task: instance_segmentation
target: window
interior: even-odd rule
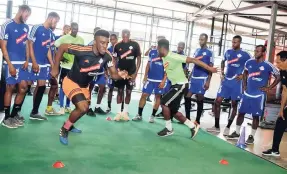
[[[151,26],[146,26],[146,36],[145,40],[148,41],[150,40],[150,36]]]
[[[183,22],[178,22],[174,21],[173,24],[173,28],[176,29],[182,30],[186,30],[186,26],[187,24]]]
[[[97,23],[96,26],[109,31],[112,31],[113,25],[113,19],[110,19],[98,17],[97,19]]]
[[[96,4],[103,5],[104,6],[115,7],[115,1],[113,0],[96,0],[96,2],[95,0]]]
[[[47,0],[41,0],[41,3],[39,3],[39,0],[29,0],[28,3],[29,6],[36,7],[41,7],[46,8],[47,4]],[[13,5],[15,5],[15,1],[13,1]],[[23,4],[23,0],[21,0],[22,3],[20,4]],[[32,9],[32,14],[33,12],[33,7]]]
[[[23,0],[13,0],[13,6],[17,6],[18,9],[18,6],[23,5]],[[42,0],[46,2],[48,0]]]
[[[145,33],[146,26],[141,24],[136,24],[132,23],[131,26],[131,37],[134,39],[144,41],[145,39],[146,34],[145,36],[146,31]]]
[[[92,16],[89,16],[80,14],[79,17],[79,31],[86,32],[94,33],[93,32],[93,31],[96,25],[96,17]]]
[[[28,24],[37,25],[35,24],[40,24],[44,23],[44,22],[46,18],[46,9],[41,8],[33,7],[32,16],[31,14],[27,21]]]
[[[82,37],[84,39],[85,45],[89,44],[93,39],[93,37],[94,39],[93,34],[86,33],[78,32],[78,35]]]
[[[65,20],[65,24],[70,24],[72,21],[73,23],[72,18],[71,12],[66,12]]]
[[[158,26],[170,28],[172,28],[172,21],[161,19],[159,19]]]
[[[172,33],[172,37],[171,44],[176,45],[180,42],[185,42],[185,33],[186,35],[185,31],[173,30]]]
[[[164,28],[160,27],[153,27],[152,37],[152,41],[156,42],[157,35],[158,36],[165,36],[167,40],[170,40],[171,38],[171,29]]]
[[[161,16],[173,17],[172,16],[172,11],[168,10],[161,9],[155,8],[154,11],[155,14]]]
[[[132,18],[132,22],[141,23],[146,24],[147,20],[146,22],[146,16],[134,15],[133,13]]]
[[[131,4],[123,2],[118,2],[117,4],[117,8],[121,9],[125,9],[133,11],[141,12],[146,13],[150,13],[151,15],[152,11],[152,7],[148,7],[134,4]]]
[[[98,16],[109,18],[114,18],[114,11],[112,11],[104,9],[98,9]]]
[[[66,2],[67,6],[65,10],[71,12],[72,10],[72,4],[71,3],[67,3]]]
[[[128,13],[116,12],[116,19],[126,21],[130,21],[131,18],[131,14]]]
[[[53,1],[48,1],[48,7],[49,9],[64,10],[66,9],[66,3]],[[36,2],[39,3],[39,1]]]
[[[175,11],[174,14],[174,18],[183,19],[181,20],[186,20],[186,13],[178,12]]]
[[[151,25],[152,19],[152,17],[148,17],[147,22],[148,25]]]
[[[0,12],[6,13],[6,7],[7,9],[6,5],[4,5],[0,4]]]
[[[130,29],[130,22],[117,21],[116,19],[115,24],[115,31],[120,32],[120,34],[122,30],[125,29]]]
[[[96,16],[97,14],[97,8],[94,8],[86,6],[80,6],[80,14],[87,14],[92,16]]]

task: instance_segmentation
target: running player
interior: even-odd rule
[[[93,46],[82,46],[70,44],[62,44],[59,49],[56,55],[55,66],[50,74],[54,77],[57,77],[58,73],[58,67],[61,60],[64,52],[75,55],[74,62],[71,70],[68,74],[63,81],[63,89],[65,93],[70,99],[76,107],[71,113],[69,118],[64,124],[61,129],[60,134],[60,142],[65,145],[69,144],[68,143],[68,131],[80,133],[81,131],[77,129],[73,126],[76,122],[78,120],[88,111],[89,107],[88,100],[90,99],[89,88],[88,89],[89,84],[100,71],[101,68],[104,67],[108,69],[113,79],[118,79],[125,78],[128,76],[127,72],[122,71],[118,73],[113,64],[112,57],[108,52],[106,52],[109,41],[109,32],[104,30],[98,30],[95,34],[95,41]]]
[[[32,60],[32,63],[39,67],[39,71],[32,75],[33,80],[37,80],[37,85],[35,89],[34,96],[33,107],[32,111],[30,115],[30,119],[41,120],[47,120],[47,118],[42,116],[38,111],[40,105],[42,100],[42,98],[46,88],[46,80],[50,80],[51,85],[50,89],[57,89],[57,82],[55,79],[51,80],[49,74],[51,65],[53,67],[53,62],[50,48],[52,33],[51,29],[55,28],[60,18],[58,14],[54,12],[50,12],[44,24],[37,25],[33,26],[29,36],[29,44],[30,56]],[[52,106],[53,99],[49,98],[48,103],[48,107],[45,112],[48,115],[59,115],[55,111]]]
[[[161,100],[161,104],[163,111],[164,119],[166,120],[166,124],[165,128],[158,133],[159,136],[168,136],[173,134],[173,130],[170,118],[173,114],[175,118],[189,127],[191,131],[191,137],[193,138],[197,133],[199,129],[199,125],[195,124],[181,114],[178,110],[180,106],[180,102],[184,94],[188,81],[185,75],[182,67],[182,63],[193,63],[206,69],[212,72],[217,72],[217,69],[208,65],[197,59],[192,58],[177,54],[169,51],[169,41],[165,39],[158,40],[158,46],[159,56],[162,57],[164,66],[165,67],[165,71],[169,80],[171,81],[172,85],[170,90],[165,94]]]
[[[140,47],[138,43],[132,40],[130,40],[130,31],[126,29],[125,28],[122,32],[122,36],[123,40],[114,46],[114,55],[117,59],[118,63],[118,67],[120,70],[124,70],[128,71],[129,76],[131,76],[131,79],[123,80],[117,80],[114,85],[118,88],[117,103],[118,110],[114,120],[119,121],[122,117],[124,121],[129,121],[128,111],[128,107],[131,99],[131,94],[134,84],[135,86],[135,81],[141,62],[141,52]],[[126,86],[126,92],[124,108],[123,114],[121,110],[121,109],[123,98],[124,89]]]
[[[59,97],[60,103],[60,114],[63,115],[66,113],[71,113],[70,102],[70,101],[67,97],[65,108],[64,107],[64,101],[65,95],[63,91],[62,84],[64,77],[66,77],[68,73],[72,67],[74,60],[74,55],[68,54],[69,53],[64,53],[62,61],[60,66],[61,66],[60,76],[59,80],[60,88],[60,99]],[[62,44],[77,44],[84,45],[84,40],[81,36],[77,35],[78,31],[78,24],[73,22],[72,24],[71,22],[71,34],[68,34],[59,38],[55,43],[55,46],[58,47]]]
[[[114,86],[115,81],[111,78],[109,76],[108,83],[109,90],[108,95],[108,107],[106,111],[106,113],[110,113],[111,111],[111,103],[113,94]],[[117,35],[115,34],[111,34],[110,37],[110,41],[111,45],[108,49],[109,52],[112,53],[113,53],[114,47],[117,43],[118,41]],[[117,62],[114,62],[115,67],[117,68]]]
[[[223,81],[221,82],[221,86],[218,91],[214,106],[215,124],[212,128],[206,130],[210,132],[215,132],[219,133],[220,131],[219,121],[220,119],[221,104],[224,99],[231,99],[232,112],[228,122],[228,124],[224,131],[223,135],[228,136],[229,134],[229,129],[237,112],[237,107],[242,95],[242,81],[245,62],[252,58],[251,57],[250,54],[242,50],[240,47],[242,40],[241,36],[233,36],[232,45],[232,49],[227,50],[224,55],[224,58],[221,63],[221,70]],[[225,62],[227,62],[227,68],[225,72],[224,70],[225,66]]]
[[[1,28],[0,41],[2,53],[5,60],[4,65],[6,72],[6,78],[5,76],[6,84],[6,89],[4,98],[4,102],[5,118],[2,125],[8,128],[16,128],[19,126],[23,126],[24,119],[19,113],[21,109],[26,93],[27,89],[27,80],[29,79],[28,66],[29,55],[27,43],[27,36],[29,31],[29,27],[25,23],[31,14],[31,10],[29,6],[25,5],[21,5],[14,19],[9,20],[3,24]],[[11,115],[10,110],[12,95],[15,88],[16,84],[18,84],[18,89],[13,108]]]
[[[200,123],[200,118],[203,112],[203,102],[205,91],[209,89],[210,82],[212,75],[212,73],[211,73],[199,66],[195,65],[192,72],[189,84],[189,90],[187,95],[185,98],[185,108],[186,116],[189,120],[190,118],[191,102],[191,98],[193,94],[196,94],[197,102],[197,112],[196,121],[199,125]],[[201,48],[198,48],[195,52],[194,57],[200,61],[201,61],[207,64],[212,67],[214,62],[213,58],[213,54],[211,50],[208,49],[207,45],[208,35],[204,33],[202,33],[199,38],[199,44]]]
[[[257,45],[255,52],[255,59],[251,59],[247,61],[244,68],[243,81],[243,87],[244,93],[241,100],[239,108],[239,113],[237,119],[236,126],[236,130],[232,134],[228,136],[228,139],[238,139],[240,135],[240,129],[243,122],[245,114],[252,114],[253,119],[252,126],[252,130],[246,142],[248,144],[254,144],[254,136],[256,132],[257,128],[259,124],[259,116],[263,116],[264,110],[264,105],[267,92],[274,87],[279,83],[280,79],[279,71],[274,67],[274,65],[267,61],[264,61],[264,55],[266,50],[263,45]],[[275,78],[275,79],[271,85],[267,87],[270,76],[271,73]]]
[[[134,121],[141,121],[142,119],[142,115],[143,109],[149,96],[154,92],[155,96],[155,102],[153,108],[152,114],[149,119],[149,123],[154,123],[154,118],[160,104],[160,100],[161,96],[164,92],[164,88],[166,80],[166,76],[164,70],[162,59],[162,58],[159,57],[158,52],[156,48],[156,46],[152,46],[145,54],[145,55],[149,55],[149,59],[147,64],[146,67],[144,77],[144,85],[142,90],[142,94],[139,103],[138,112],[137,116],[132,119]],[[157,36],[157,41],[158,41],[165,38],[162,36]]]

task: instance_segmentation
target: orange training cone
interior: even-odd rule
[[[227,160],[223,159],[218,162],[223,165],[228,165],[229,164]]]
[[[54,168],[63,168],[65,165],[60,161],[56,161],[53,165]]]

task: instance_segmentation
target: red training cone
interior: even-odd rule
[[[53,165],[54,168],[63,168],[65,165],[60,161],[56,161]]]
[[[242,149],[245,149],[246,148],[245,141],[245,127],[243,127],[243,129],[241,133],[237,143],[236,146]]]
[[[106,119],[107,121],[111,121],[112,120],[111,117],[107,117]]]
[[[228,165],[229,164],[227,160],[223,159],[218,162],[223,165]]]

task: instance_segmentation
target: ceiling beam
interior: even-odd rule
[[[200,14],[211,5],[216,1],[214,0],[213,0],[207,4],[203,7],[199,9],[199,10],[194,13],[193,14],[194,17]]]

